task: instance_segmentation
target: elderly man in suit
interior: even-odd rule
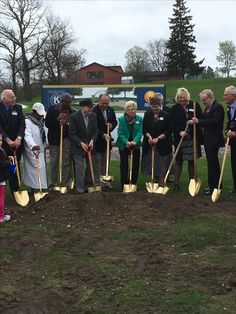
[[[218,185],[220,174],[220,166],[219,162],[218,155],[219,148],[224,146],[223,130],[224,118],[224,109],[222,105],[215,100],[213,92],[209,89],[205,89],[199,94],[200,100],[205,106],[205,110],[201,119],[193,118],[192,121],[197,123],[201,127],[203,128],[203,142],[205,150],[207,162],[208,172],[208,187],[205,191],[205,195],[211,195],[214,189],[218,187]]]
[[[25,129],[25,121],[24,116],[22,110],[22,106],[16,103],[16,97],[13,91],[9,89],[5,89],[1,94],[0,111],[0,134],[2,134],[3,142],[2,146],[8,156],[12,156],[14,151],[15,151],[17,158],[19,164],[21,157],[23,149],[23,140]],[[12,174],[9,180],[10,188],[11,191],[14,192],[19,190],[18,180],[16,174]]]
[[[100,179],[100,175],[105,175],[106,165],[106,153],[107,141],[109,141],[110,151],[112,147],[111,144],[112,140],[110,135],[107,134],[107,127],[109,127],[109,133],[113,131],[116,128],[117,124],[116,116],[113,108],[109,106],[110,101],[110,97],[106,94],[100,94],[98,99],[98,103],[93,109],[97,116],[98,130],[98,137],[95,144],[95,148],[96,152],[95,157],[95,179],[98,183],[102,183],[102,185],[111,187],[109,183],[102,182]]]
[[[227,117],[228,115],[228,122],[226,127],[227,135],[230,139],[231,155],[231,164],[232,174],[234,186],[232,193],[236,193],[236,87],[232,86],[230,86],[225,88],[224,94],[224,98],[228,106]]]
[[[80,101],[80,111],[73,113],[70,118],[69,131],[69,135],[71,142],[71,150],[74,162],[75,168],[75,193],[79,194],[86,192],[87,187],[91,184],[91,174],[89,166],[88,154],[88,150],[93,150],[94,146],[94,143],[97,138],[98,133],[97,124],[97,116],[92,110],[93,105],[91,99],[87,99]],[[87,167],[85,173],[84,177],[83,172],[84,160],[86,160]]]

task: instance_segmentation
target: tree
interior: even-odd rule
[[[221,67],[218,68],[219,71],[226,74],[228,78],[229,76],[231,71],[236,69],[236,48],[233,42],[229,40],[225,40],[227,41],[219,42],[219,54],[216,58],[219,63],[220,63]]]
[[[30,79],[30,74],[32,70],[39,66],[37,55],[48,35],[45,31],[44,24],[45,26],[45,18],[46,8],[43,8],[40,0],[0,0],[0,16],[1,22],[0,29],[4,28],[4,40],[8,40],[9,43],[14,44],[20,49],[20,56],[18,68],[20,72],[23,83],[25,99],[30,100],[32,97]],[[13,62],[17,60],[15,58]]]
[[[146,45],[146,47],[152,70],[161,71],[166,71],[167,69],[166,60],[167,62],[167,56],[166,40],[162,39],[158,40],[154,39],[153,41],[148,41]]]
[[[134,46],[133,48],[129,49],[126,53],[125,57],[126,59],[126,63],[125,70],[130,73],[136,75],[146,71],[150,70],[150,63],[148,55],[147,50],[142,48],[138,46]]]
[[[184,76],[186,73],[190,75],[196,75],[201,74],[204,68],[200,65],[203,63],[204,59],[196,63],[196,55],[194,55],[195,47],[191,44],[196,42],[195,36],[193,34],[193,29],[195,25],[191,24],[192,17],[193,16],[189,15],[190,10],[185,6],[185,0],[176,0],[173,6],[173,17],[169,19],[169,27],[171,32],[169,40],[167,42],[166,46],[168,50],[167,55],[167,66],[168,72],[177,76],[181,76],[184,80]]]
[[[214,78],[215,76],[214,70],[209,66],[205,67],[205,68],[202,73],[202,78]]]
[[[48,80],[56,84],[60,84],[65,81],[71,83],[73,82],[74,72],[85,65],[85,60],[84,56],[86,52],[86,49],[77,50],[71,48],[76,39],[73,35],[72,29],[69,23],[57,17],[51,15],[47,18],[48,26],[50,34],[45,42],[42,50],[41,59],[42,59],[41,76],[44,80]]]

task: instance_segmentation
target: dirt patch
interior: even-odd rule
[[[208,197],[186,197],[154,195],[143,192],[129,194],[104,192],[80,195],[51,193],[37,203],[32,202],[24,209],[15,206],[11,199],[7,199],[7,205],[11,210],[13,221],[1,227],[0,249],[2,253],[0,303],[1,313],[141,313],[199,313],[199,306],[217,310],[221,308],[226,296],[230,299],[235,295],[236,272],[235,263],[231,262],[235,249],[232,243],[234,229],[228,229],[229,234],[224,240],[224,222],[235,221],[235,198],[213,204]],[[185,300],[192,292],[194,301],[197,297],[196,305],[183,301],[180,309],[179,298]],[[226,260],[222,264],[221,253],[224,249],[223,240],[227,244]],[[213,226],[208,235],[204,231],[210,224],[219,226],[212,236]],[[178,227],[182,222],[192,222],[193,229],[199,227],[193,232],[187,229],[188,224]],[[216,305],[217,296],[222,296],[222,304]],[[209,221],[205,228],[201,229],[201,224]],[[184,229],[187,234],[182,234]],[[217,238],[217,232],[221,235]]]

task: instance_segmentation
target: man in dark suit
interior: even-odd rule
[[[69,129],[69,135],[71,142],[71,152],[73,157],[75,168],[75,193],[84,193],[89,185],[91,185],[91,174],[89,165],[88,154],[88,150],[92,151],[94,147],[94,143],[97,138],[98,133],[97,124],[97,116],[92,110],[93,105],[91,99],[87,99],[80,101],[80,111],[73,113],[70,118]],[[84,177],[83,172],[84,160],[86,160],[87,167]]]
[[[25,129],[25,121],[24,116],[22,110],[22,106],[16,103],[16,98],[14,92],[11,90],[6,89],[1,93],[0,112],[0,134],[2,134],[3,142],[2,146],[8,156],[12,156],[14,150],[16,153],[18,164],[20,164],[21,155],[23,150],[23,140]],[[18,180],[16,174],[12,174],[9,180],[10,188],[12,192],[19,190]]]
[[[208,186],[210,187],[205,190],[205,195],[211,195],[214,189],[218,187],[218,185],[220,174],[220,166],[218,156],[219,148],[224,146],[223,130],[224,118],[224,109],[222,105],[217,102],[214,98],[213,92],[209,89],[206,89],[201,92],[199,96],[201,101],[205,106],[205,110],[201,119],[193,118],[192,121],[195,121],[199,126],[203,128],[203,142],[205,150],[207,162],[208,172]]]
[[[227,110],[228,122],[226,128],[227,132],[227,136],[230,138],[231,156],[231,164],[232,174],[234,185],[234,189],[233,187],[232,193],[236,193],[236,87],[232,86],[230,86],[225,88],[224,94],[224,98],[226,102],[228,105],[228,112]]]
[[[96,152],[95,157],[95,178],[97,182],[101,183],[100,175],[105,175],[106,165],[106,153],[107,141],[109,141],[110,147],[110,151],[112,147],[111,144],[112,140],[111,136],[107,134],[107,126],[109,126],[109,133],[113,131],[117,125],[116,115],[113,108],[109,106],[110,101],[110,97],[106,94],[101,94],[98,99],[98,103],[93,109],[97,116],[98,130],[98,137],[95,144],[95,148]],[[104,181],[102,183],[106,185]]]

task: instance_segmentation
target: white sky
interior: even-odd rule
[[[58,0],[45,0],[51,8],[54,14],[69,20],[76,34],[78,48],[84,48],[89,52],[86,56],[87,63],[96,62],[107,65],[111,65],[115,64],[120,65],[124,68],[125,64],[125,53],[135,45],[145,48],[147,41],[155,39],[168,39],[170,34],[169,27],[168,18],[172,17],[174,0],[138,1],[132,0],[105,0],[107,1],[89,0],[85,1],[79,0],[70,1]],[[236,0],[227,1],[207,0],[187,0],[186,5],[191,11],[192,19],[192,23],[195,24],[194,30],[194,34],[197,40],[195,53],[198,61],[205,57],[204,65],[215,68],[218,64],[216,57],[218,53],[219,41],[231,40],[236,44],[235,20],[236,8]]]

